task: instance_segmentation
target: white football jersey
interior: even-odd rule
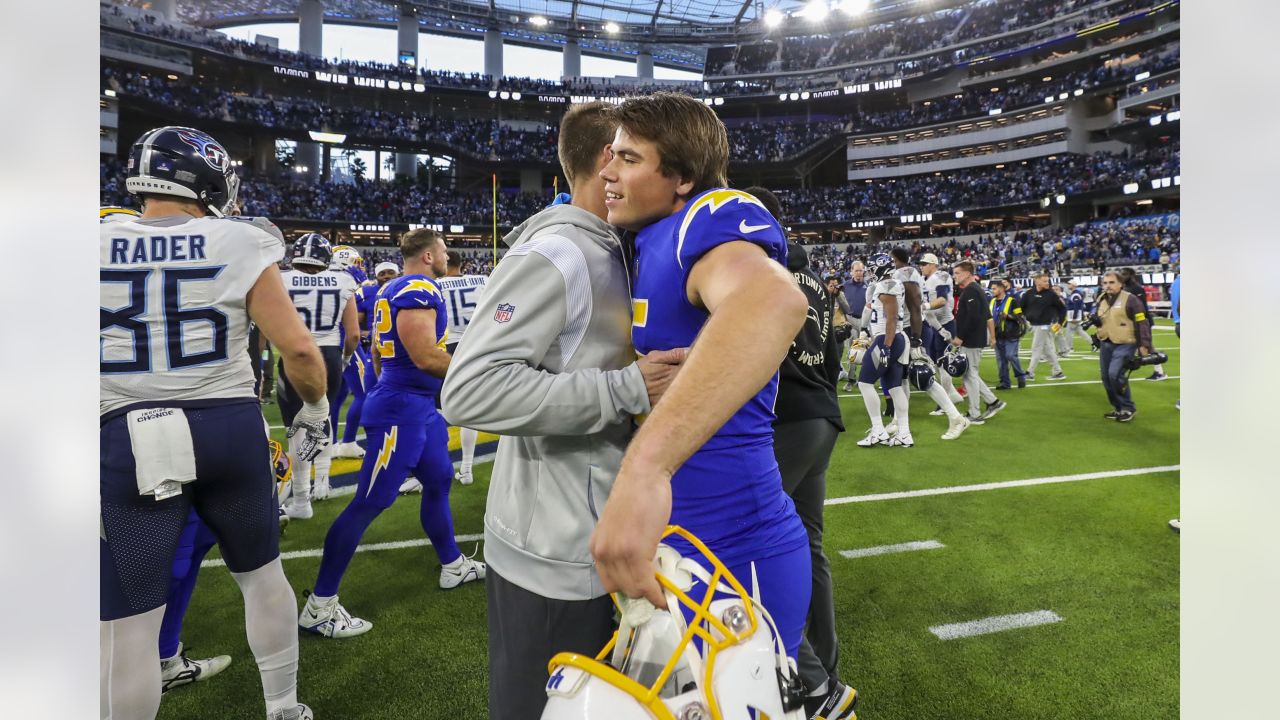
[[[340,324],[346,304],[356,292],[358,286],[353,276],[345,270],[323,270],[313,274],[299,270],[291,269],[282,273],[285,287],[298,313],[319,347],[335,347],[341,345],[341,333]]]
[[[886,279],[876,283],[869,292],[871,311],[871,316],[869,322],[869,331],[873,337],[885,334],[886,328],[886,315],[881,296],[887,294],[895,297],[897,306],[897,314],[896,332],[904,332],[904,322],[906,315],[905,292],[903,283],[895,279]]]
[[[917,268],[910,265],[895,269],[891,276],[894,279],[902,283],[912,283],[922,287],[925,281]]]
[[[954,288],[952,279],[946,271],[936,270],[933,274],[926,278],[923,288],[923,298],[926,303],[930,303],[934,300],[941,297],[945,300],[944,305],[931,311],[933,317],[940,323],[944,324],[954,320],[953,306]]]
[[[437,283],[444,292],[446,297],[449,325],[449,343],[452,344],[460,341],[471,320],[479,298],[484,290],[487,277],[479,275],[462,276],[438,278]]]
[[[138,219],[100,225],[100,414],[144,402],[171,401],[177,406],[196,405],[203,400],[256,398],[248,350],[249,318],[245,296],[264,271],[284,258],[284,243],[258,227],[226,218],[176,216],[146,220]]]

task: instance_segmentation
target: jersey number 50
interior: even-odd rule
[[[221,272],[222,266],[192,268],[173,268],[160,271],[162,320],[168,369],[174,370],[226,360],[228,339],[227,315],[212,307],[182,308],[181,287],[182,282],[211,281]],[[150,324],[138,317],[148,312],[148,282],[154,270],[101,270],[100,283],[128,283],[129,304],[115,309],[100,308],[100,332],[115,326],[132,334],[133,358],[129,360],[100,361],[100,373],[105,374],[151,372],[153,368]],[[203,323],[210,336],[206,340],[209,350],[187,353],[184,347],[183,330],[187,323]]]

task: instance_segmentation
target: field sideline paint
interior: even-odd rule
[[[848,550],[838,551],[842,557],[852,559],[896,553],[945,548],[944,544],[936,540],[926,540]]]
[[[949,640],[1055,623],[1064,621],[1062,617],[1049,610],[1040,610],[1031,612],[990,617],[972,621],[933,626],[928,630],[941,640]]]

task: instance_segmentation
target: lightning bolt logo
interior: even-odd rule
[[[709,214],[713,214],[721,207],[732,201],[764,207],[763,203],[752,195],[741,191],[729,189],[721,189],[708,192],[696,200],[686,213],[679,229],[676,252],[677,263],[680,264],[680,254],[685,238],[688,229],[697,214],[703,207],[707,207]]]
[[[412,279],[407,282],[396,295],[396,297],[416,290],[420,290],[438,298],[442,298],[440,291],[435,284],[428,280],[424,279]]]
[[[386,469],[389,465],[390,459],[396,447],[398,432],[398,426],[392,426],[390,430],[386,435],[372,471],[366,497],[371,493],[377,479],[379,472]]]

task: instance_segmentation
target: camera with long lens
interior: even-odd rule
[[[1154,351],[1144,356],[1140,356],[1135,353],[1126,360],[1124,365],[1125,369],[1131,371],[1136,370],[1144,366],[1164,364],[1169,361],[1166,353],[1158,351]]]

